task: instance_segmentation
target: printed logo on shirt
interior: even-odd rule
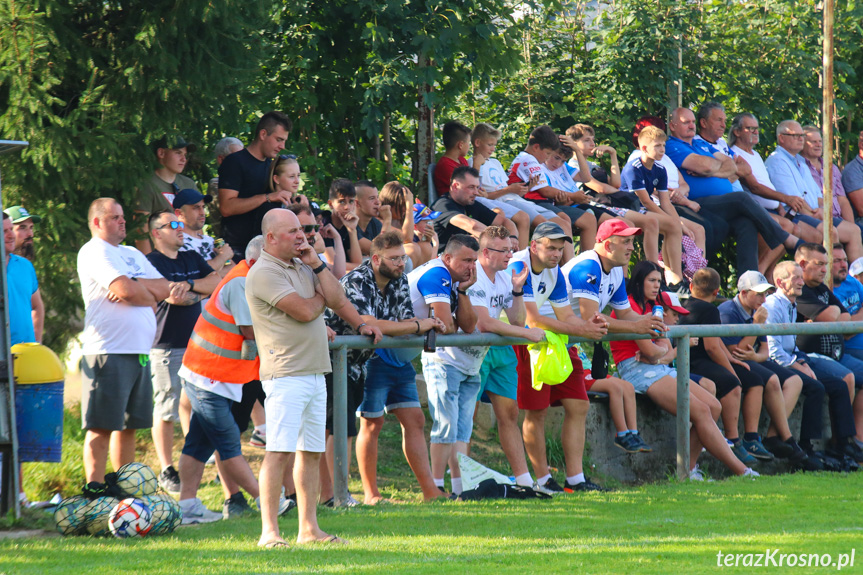
[[[538,293],[543,294],[545,293],[547,288],[545,282],[541,281],[538,286],[538,290],[537,288]]]
[[[596,284],[597,278],[595,275],[591,274],[587,274],[586,283],[591,284]]]
[[[127,258],[123,256],[121,256],[123,260],[126,264],[130,270],[130,272],[134,273],[137,275],[141,275],[143,272],[140,266],[135,261],[134,257]]]

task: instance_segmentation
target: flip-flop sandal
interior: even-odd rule
[[[262,545],[260,543],[258,546],[268,549],[285,548],[289,547],[289,545],[286,541],[280,540],[274,540],[266,543]]]
[[[347,541],[335,535],[329,535],[328,537],[322,540],[318,541],[318,543],[324,543],[343,544],[347,544]]]

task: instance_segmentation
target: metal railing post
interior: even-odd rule
[[[685,334],[677,339],[677,354],[676,358],[677,380],[677,406],[676,415],[677,459],[677,475],[680,480],[685,480],[689,477],[690,465],[690,395],[689,391],[690,373],[690,358],[689,335]]]
[[[334,489],[334,507],[346,506],[348,495],[348,480],[349,466],[347,428],[347,397],[346,348],[342,346],[333,349],[333,427],[334,455],[333,485]]]

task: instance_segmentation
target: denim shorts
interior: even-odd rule
[[[484,393],[488,392],[517,401],[518,378],[517,373],[517,358],[515,352],[511,346],[490,346],[480,369],[481,388],[479,392],[478,399],[482,398]]]
[[[664,364],[654,365],[636,361],[636,357],[632,357],[625,360],[617,365],[618,371],[621,378],[631,383],[636,393],[645,394],[652,384],[666,376],[670,376],[676,379],[677,375],[676,369]]]
[[[413,407],[420,408],[420,403],[416,386],[416,373],[410,362],[398,368],[388,364],[376,354],[366,363],[366,377],[362,402],[356,411],[357,415],[366,418],[377,418],[396,409]]]
[[[469,442],[471,437],[474,411],[480,384],[479,374],[468,375],[449,365],[423,357],[422,362],[423,372],[427,386],[429,411],[433,421],[430,437],[430,443],[442,443]]]
[[[182,451],[182,453],[202,462],[206,462],[214,451],[218,451],[221,459],[226,460],[241,455],[241,442],[240,433],[232,415],[231,409],[235,402],[227,398],[184,381],[184,387],[190,402],[192,411],[189,428]]]

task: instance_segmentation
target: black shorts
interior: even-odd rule
[[[241,401],[233,403],[231,410],[234,419],[241,433],[246,431],[251,421],[251,414],[254,407],[255,403],[259,401],[263,404],[266,398],[261,382],[258,380],[254,380],[243,385]]]

